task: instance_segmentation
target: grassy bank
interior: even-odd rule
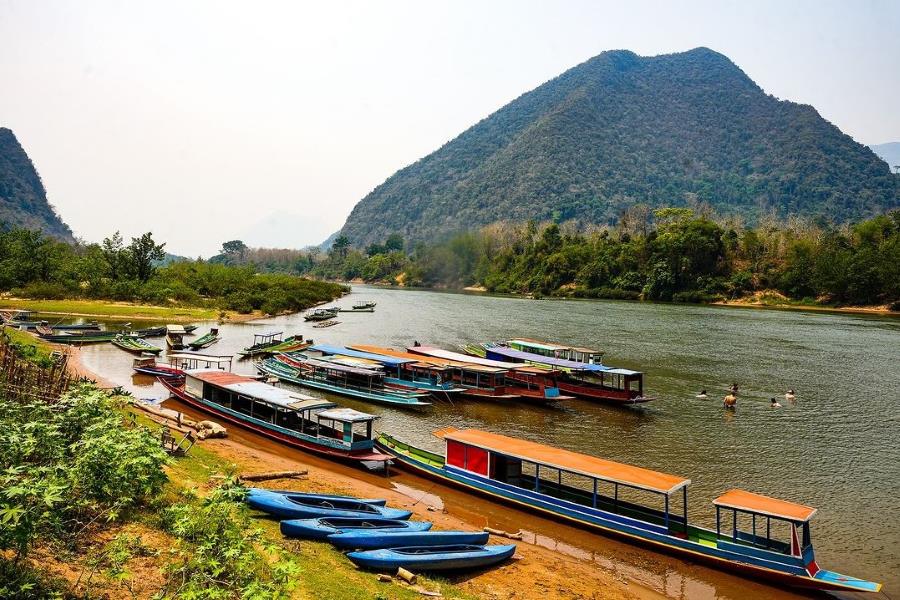
[[[0,308],[26,310],[48,314],[80,316],[100,318],[184,322],[218,319],[223,313],[217,309],[173,306],[159,306],[121,302],[113,302],[101,300],[51,300],[7,298],[0,300]],[[225,311],[224,315],[229,319],[245,319],[262,315],[258,311],[254,314],[240,315],[233,311]]]

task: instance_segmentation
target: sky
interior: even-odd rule
[[[468,1],[255,2],[199,1],[0,0],[0,126],[12,128],[42,176],[50,201],[80,238],[96,242],[118,230],[127,238],[149,230],[176,255],[211,256],[225,241],[237,238],[255,246],[301,247],[321,242],[340,227],[355,204],[397,170],[421,158],[516,97],[606,49],[629,49],[641,55],[666,54],[705,45],[728,56],[767,92],[780,98],[808,104],[859,142],[869,144],[900,140],[900,7],[896,0],[738,2]]]

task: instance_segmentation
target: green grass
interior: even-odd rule
[[[52,350],[50,346],[35,336],[29,333],[7,327],[3,327],[2,332],[9,337],[13,345],[18,347],[20,354],[30,361],[35,362],[41,362],[49,358],[50,353]]]
[[[2,299],[0,303],[0,309],[20,309],[43,313],[68,314],[75,314],[100,317],[117,318],[180,321],[211,320],[219,318],[220,311],[212,308],[169,307],[124,303],[116,303],[99,300],[41,300],[19,299]]]
[[[278,520],[266,518],[260,512],[257,523],[268,539],[287,549],[300,568],[299,583],[293,595],[299,598],[313,598],[317,600],[374,599],[380,598],[403,599],[422,599],[422,595],[405,585],[379,582],[375,573],[359,570],[341,553],[327,543],[284,539],[280,532]],[[170,480],[169,493],[176,494],[178,489],[189,488],[207,489],[220,481],[219,477],[235,474],[236,466],[217,454],[199,445],[195,445],[186,457],[176,459],[169,469]],[[418,586],[441,594],[445,598],[467,600],[477,598],[460,590],[447,581],[419,576]],[[140,411],[134,411],[140,424],[156,429],[161,426],[146,418]],[[173,432],[180,439],[181,433]]]

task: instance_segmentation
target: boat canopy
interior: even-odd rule
[[[608,372],[618,372],[619,370],[610,368],[600,364],[592,364],[564,359],[555,358],[537,354],[517,350],[504,346],[493,346],[485,349],[489,353],[523,361],[537,363],[550,366],[561,369],[573,371],[597,372],[601,371]]]
[[[338,407],[321,411],[316,416],[321,419],[327,419],[340,422],[348,423],[352,423],[372,421],[380,417],[349,408],[344,408]]]
[[[498,361],[459,353],[428,346],[415,346],[407,349],[413,353],[464,363],[468,363],[498,369],[503,369],[508,370],[521,368],[522,364],[512,362]]]
[[[690,480],[673,475],[582,454],[538,443],[474,429],[441,433],[445,439],[483,448],[490,451],[596,479],[668,495],[690,484]]]
[[[382,374],[378,371],[375,371],[371,369],[361,368],[323,360],[310,358],[298,362],[320,369],[327,369],[340,372],[370,377]]]
[[[565,351],[570,349],[570,347],[552,343],[539,341],[526,338],[517,338],[515,339],[509,340],[509,343],[516,343],[523,346],[528,346],[542,350],[555,352],[558,351]]]
[[[803,505],[762,495],[739,489],[733,489],[713,500],[713,504],[717,506],[797,522],[807,522],[813,517],[817,509]]]
[[[298,411],[308,410],[316,408],[325,408],[337,406],[332,402],[269,385],[247,376],[239,375],[214,369],[187,370],[186,375],[203,382],[211,384],[269,404]]]
[[[308,350],[320,352],[324,354],[337,355],[373,360],[389,366],[396,366],[420,360],[418,356],[415,359],[394,357],[376,353],[360,351],[342,346],[336,346],[325,344],[317,344],[310,347]]]
[[[166,329],[167,333],[174,334],[180,334],[182,335],[187,333],[184,326],[176,324],[167,324]]]
[[[173,353],[167,354],[167,358],[175,360],[195,360],[200,362],[215,363],[221,363],[232,362],[234,356],[228,355],[208,355],[204,354],[181,352],[183,353]]]
[[[367,345],[355,345],[351,347],[357,350],[399,358],[405,358],[419,363],[423,363],[442,368],[459,368],[471,371],[477,371],[483,373],[498,373],[506,371],[508,369],[503,369],[478,365],[471,362],[464,362],[416,354],[395,350],[391,348]]]

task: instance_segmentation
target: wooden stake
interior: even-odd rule
[[[400,567],[397,572],[397,576],[405,581],[410,584],[414,584],[416,582],[417,576],[413,573],[409,571],[404,568]]]
[[[383,574],[379,574],[376,579],[380,582],[392,582],[393,578],[389,575]]]

